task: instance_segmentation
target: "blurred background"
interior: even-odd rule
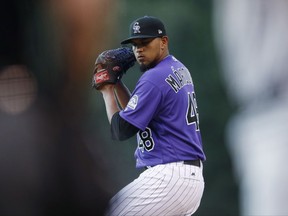
[[[102,95],[91,88],[92,71],[96,57],[102,51],[118,47],[121,40],[127,37],[129,24],[136,18],[146,15],[157,16],[165,23],[170,42],[170,52],[183,62],[191,72],[196,88],[204,148],[208,159],[204,164],[205,190],[200,208],[195,215],[282,215],[287,215],[288,211],[283,201],[287,202],[287,172],[278,168],[286,162],[287,148],[287,57],[287,0],[216,0],[150,0],[145,1],[129,0],[1,0],[0,5],[0,216],[102,215],[110,198],[119,190],[137,177],[142,170],[136,170],[133,154],[136,147],[135,137],[123,142],[112,141]],[[140,74],[135,65],[123,78],[129,88],[133,89]],[[268,210],[271,199],[275,205]],[[256,115],[256,119],[249,122]]]

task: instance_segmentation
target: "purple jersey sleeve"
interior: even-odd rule
[[[202,142],[200,133],[198,109],[196,99],[193,82],[190,73],[184,65],[172,56],[168,56],[155,67],[145,72],[141,77],[138,82],[130,100],[126,108],[119,115],[127,121],[140,129],[137,135],[138,146],[135,152],[136,162],[137,167],[151,166],[166,163],[185,160],[191,160],[198,159],[205,160],[205,156],[202,147]]]
[[[135,90],[133,95],[125,110],[121,113],[124,118],[128,120],[129,118],[129,122],[140,129],[140,130],[144,131],[147,126],[154,116],[157,116],[158,108],[159,110],[159,104],[161,104],[162,96],[160,89],[154,84],[148,81],[143,81],[138,84],[138,85]]]

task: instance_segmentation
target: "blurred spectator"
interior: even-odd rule
[[[86,130],[89,117],[88,109],[92,68],[97,55],[109,41],[115,17],[111,16],[113,9],[111,5],[114,0],[63,0],[37,1],[5,0],[0,2],[0,31],[0,127],[0,215],[6,216],[77,215],[102,215],[109,197],[109,186],[110,182],[105,171],[105,159],[96,148],[103,144],[95,129],[93,134],[89,134]],[[89,152],[87,146],[95,145],[94,152]]]
[[[229,147],[235,170],[240,186],[240,203],[242,216],[262,215],[288,215],[288,189],[287,185],[288,179],[288,171],[285,166],[288,162],[288,70],[288,24],[288,0],[240,0],[223,0],[214,2],[215,22],[215,34],[223,67],[223,75],[232,103],[236,104],[237,111],[227,126],[227,135]]]

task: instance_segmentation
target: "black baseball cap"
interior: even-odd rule
[[[163,23],[158,18],[151,16],[145,16],[139,18],[132,22],[129,29],[130,31],[130,37],[122,41],[121,44],[126,44],[131,43],[132,38],[133,39],[141,38],[154,38],[159,37],[166,36],[166,31]]]

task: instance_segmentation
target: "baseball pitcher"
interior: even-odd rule
[[[130,24],[130,34],[129,38],[121,42],[122,45],[131,44],[132,48],[126,46],[113,50],[107,50],[100,54],[96,60],[92,86],[102,93],[106,108],[108,119],[111,125],[112,138],[116,140],[125,140],[137,134],[137,145],[135,153],[136,167],[144,169],[140,176],[117,193],[111,200],[106,215],[140,216],[173,215],[191,215],[197,210],[200,204],[204,189],[203,168],[203,163],[206,159],[202,145],[199,122],[199,113],[193,81],[189,71],[178,59],[169,54],[168,39],[164,25],[157,17],[145,16],[137,19]],[[139,64],[142,74],[131,95],[121,79],[124,73],[135,64],[135,60]]]

